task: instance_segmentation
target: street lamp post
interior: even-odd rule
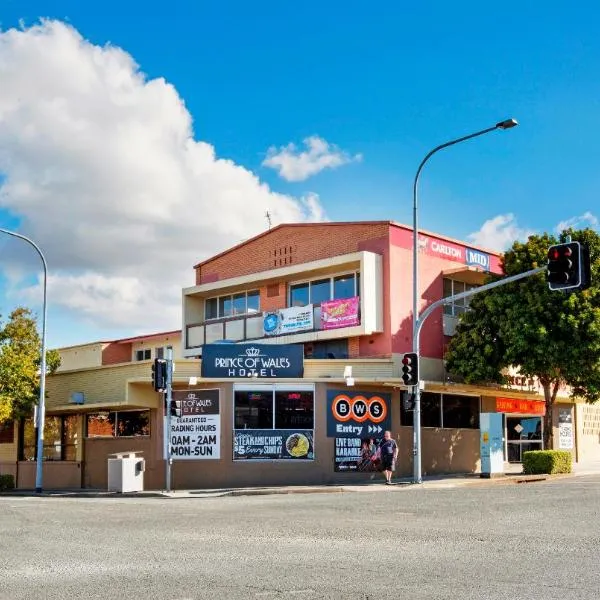
[[[432,155],[445,148],[499,129],[504,130],[517,126],[518,122],[514,119],[508,119],[498,123],[494,126],[444,143],[431,150],[420,163],[415,176],[413,187],[413,352],[417,354],[417,371],[420,375],[420,339],[418,323],[419,316],[418,237],[418,185],[419,177],[424,166]],[[420,386],[416,385],[414,389],[413,441],[414,471],[414,483],[422,483],[421,464],[421,425]]]
[[[30,244],[37,252],[42,260],[43,268],[43,297],[42,320],[41,350],[40,373],[40,382],[39,399],[37,415],[37,428],[38,432],[37,445],[36,479],[35,488],[36,493],[42,493],[43,471],[43,454],[45,411],[45,390],[46,368],[46,326],[47,304],[47,265],[46,260],[41,250],[32,240],[25,236],[5,229],[0,228],[0,232],[23,240]]]

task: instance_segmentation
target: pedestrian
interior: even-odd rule
[[[396,467],[396,462],[398,454],[398,446],[396,442],[392,437],[390,431],[385,431],[383,440],[380,445],[380,451],[381,467],[386,479],[386,485],[392,485],[391,479]]]

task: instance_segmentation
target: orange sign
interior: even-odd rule
[[[339,394],[333,399],[332,406],[333,417],[340,422],[344,422],[351,419],[359,423],[367,421],[377,424],[385,421],[387,414],[387,407],[386,403],[381,397],[377,396],[367,397],[362,395],[358,395],[351,397],[345,394]]]
[[[545,401],[526,400],[503,398],[496,398],[496,412],[544,415],[546,414]]]

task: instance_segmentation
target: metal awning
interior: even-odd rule
[[[443,277],[473,285],[483,285],[490,273],[473,266],[464,266],[453,269],[443,270],[442,273]]]

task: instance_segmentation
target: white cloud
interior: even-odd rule
[[[272,147],[268,149],[267,156],[262,165],[277,170],[280,177],[288,181],[303,181],[325,169],[333,169],[352,162],[358,162],[362,160],[362,154],[352,156],[318,136],[312,136],[303,140],[306,150],[299,151],[293,142],[280,148]]]
[[[562,231],[570,228],[579,229],[587,227],[596,228],[599,224],[598,218],[589,211],[587,211],[582,215],[573,217],[564,221],[559,222],[555,229],[556,233],[561,233]]]
[[[479,230],[468,235],[467,238],[472,244],[500,251],[508,249],[515,240],[525,240],[530,235],[534,234],[535,230],[530,230],[519,227],[513,214],[509,214],[499,215],[490,219],[486,220]]]
[[[198,261],[266,229],[265,210],[269,208],[277,223],[325,219],[324,211],[316,194],[299,199],[273,192],[250,171],[226,159],[218,158],[212,145],[194,139],[191,116],[174,87],[161,78],[149,81],[139,70],[132,57],[123,50],[109,45],[102,47],[89,43],[73,28],[59,21],[45,21],[29,29],[0,31],[0,174],[0,206],[20,219],[20,231],[33,238],[43,250],[49,262],[49,302],[70,309],[75,318],[92,318],[97,325],[148,331],[179,327],[180,288],[194,283],[192,266]],[[12,245],[15,262],[24,251]]]

